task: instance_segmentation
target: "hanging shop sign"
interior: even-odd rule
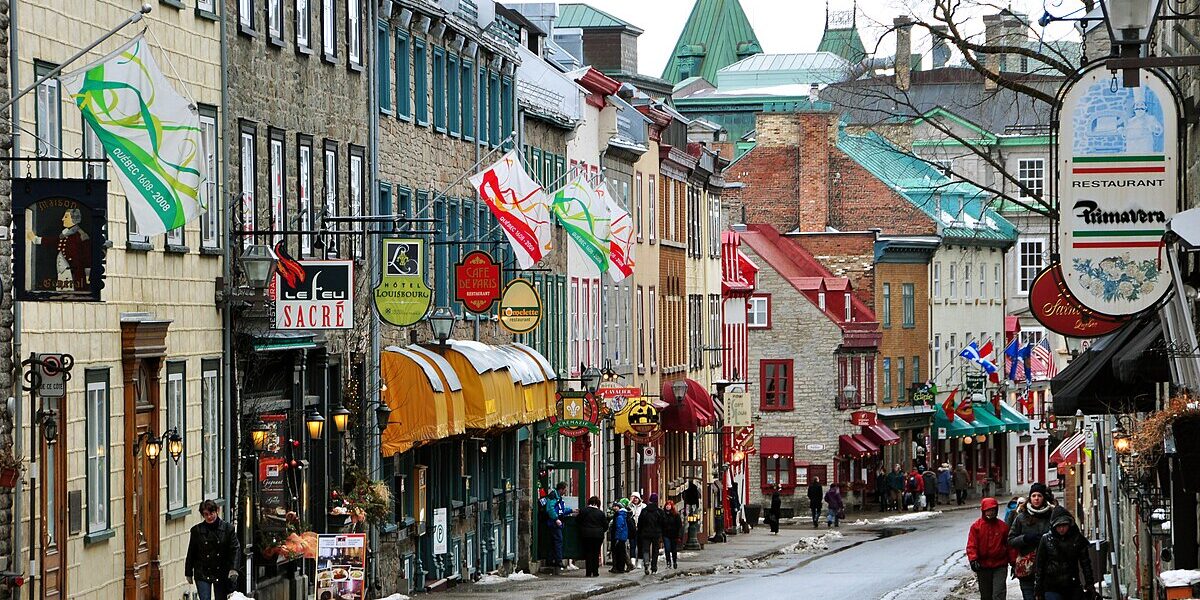
[[[286,413],[261,414],[262,421],[268,426],[265,444],[257,459],[258,473],[258,495],[256,501],[259,512],[258,527],[264,531],[284,532],[289,521],[289,515],[293,510],[293,495],[288,474],[290,461],[287,455],[290,447],[285,436],[288,424]]]
[[[965,378],[966,389],[972,392],[978,392],[982,393],[984,391],[987,381],[987,375],[976,375],[968,374]]]
[[[556,394],[556,414],[551,416],[549,420],[552,429],[564,436],[572,438],[577,438],[592,434],[599,433],[600,409],[600,404],[596,397],[584,391],[563,391]]]
[[[383,321],[394,326],[403,327],[415,324],[423,319],[431,306],[433,293],[427,284],[425,276],[427,266],[425,241],[418,238],[395,238],[382,240],[382,254],[383,266],[381,280],[374,290],[375,307]]]
[[[353,329],[353,261],[299,261],[280,255],[275,277],[268,290],[268,296],[273,300],[275,329],[331,330],[330,329]]]
[[[930,384],[921,384],[912,391],[912,401],[913,405],[932,405],[935,401],[935,390]]]
[[[1061,266],[1058,262],[1050,265],[1037,276],[1029,290],[1029,303],[1031,313],[1037,321],[1049,330],[1064,336],[1074,338],[1094,338],[1113,332],[1129,320],[1129,317],[1114,318],[1101,315],[1081,305],[1063,281]]]
[[[861,410],[852,412],[850,416],[850,422],[852,425],[862,427],[878,425],[879,421],[877,413],[870,411],[865,411]]]
[[[603,401],[601,404],[602,416],[610,417],[622,410],[631,399],[641,397],[643,393],[642,389],[638,387],[616,386],[612,384],[598,388],[597,393]]]
[[[14,248],[14,284],[16,299],[26,301],[100,301],[104,283],[105,249],[107,238],[107,185],[101,180],[32,178],[12,180],[12,217]]]
[[[73,356],[69,354],[53,353],[42,353],[35,356],[36,362],[32,367],[37,376],[35,380],[37,385],[35,389],[38,396],[42,398],[63,398],[66,394],[66,383],[69,378],[74,362]]]
[[[1058,196],[1060,209],[1058,239],[1064,282],[1079,304],[1099,314],[1117,317],[1133,315],[1153,307],[1167,292],[1171,283],[1168,262],[1163,259],[1163,236],[1168,220],[1177,212],[1179,168],[1179,116],[1175,92],[1166,79],[1153,69],[1139,69],[1140,86],[1128,88],[1115,84],[1111,72],[1098,63],[1073,82],[1063,94],[1058,135]]]
[[[527,279],[515,279],[506,286],[500,300],[499,313],[499,323],[509,332],[515,334],[523,334],[533,331],[542,319],[543,307],[540,296],[535,288]]]
[[[614,432],[625,435],[631,442],[641,444],[650,444],[662,437],[665,433],[661,427],[661,417],[659,411],[647,397],[631,398],[624,408],[614,416]]]
[[[362,600],[366,593],[366,533],[357,534],[322,534],[318,536],[317,560],[315,573],[317,598],[335,598],[349,600]]]
[[[752,421],[752,408],[750,394],[743,392],[730,392],[726,391],[724,394],[724,425],[730,427],[746,427],[750,425]]]
[[[455,299],[461,303],[468,312],[479,314],[489,312],[494,304],[501,297],[501,266],[488,253],[481,251],[474,251],[467,254],[455,267]]]

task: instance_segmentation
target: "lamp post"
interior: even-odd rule
[[[444,346],[451,335],[456,318],[452,310],[447,307],[438,307],[430,314],[428,318],[432,334],[439,345]]]
[[[1114,52],[1120,59],[1138,59],[1142,54],[1141,49],[1151,40],[1158,17],[1161,0],[1101,0],[1101,6],[1105,17],[1105,21]],[[1140,83],[1138,68],[1124,68],[1122,75],[1123,87],[1137,87]]]
[[[272,249],[266,244],[253,244],[246,248],[241,257],[241,262],[248,284],[257,289],[263,289],[269,284],[274,274],[277,264],[277,257]]]
[[[344,405],[340,405],[330,413],[337,433],[344,433],[348,426],[349,418],[352,413]]]
[[[184,446],[183,439],[178,430],[173,428],[163,436],[166,443],[167,450],[169,455],[177,465],[184,452]]]
[[[857,388],[852,384],[848,383],[842,390],[846,407],[851,407],[856,408],[858,407],[855,401],[857,397]]]
[[[305,424],[309,434],[310,439],[315,440],[321,439],[324,429],[326,420],[324,416],[314,408],[308,411],[305,420]]]
[[[602,375],[600,370],[593,366],[582,371],[581,380],[586,391],[590,394],[594,394],[598,391]]]

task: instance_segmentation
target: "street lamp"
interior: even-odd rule
[[[685,379],[679,379],[672,383],[672,390],[674,394],[674,399],[677,404],[682,404],[686,395],[688,387],[687,383]]]
[[[590,394],[595,394],[599,388],[601,377],[601,371],[593,366],[594,367],[589,367],[582,372],[581,380],[586,391]]]
[[[277,265],[277,257],[271,248],[264,244],[253,244],[245,249],[241,257],[242,264],[248,283],[253,287],[257,289],[265,288],[270,283]]]
[[[314,408],[309,410],[306,415],[305,424],[309,433],[310,440],[318,440],[322,437],[326,420],[324,416]]]
[[[260,418],[251,426],[250,434],[253,447],[256,451],[261,452],[265,450],[268,436],[271,431],[270,427]]]
[[[162,447],[162,440],[151,432],[150,432],[145,443],[145,452],[152,465],[156,462],[161,453]]]
[[[1123,455],[1128,454],[1131,448],[1131,438],[1119,422],[1112,430],[1113,446],[1117,453]]]
[[[1126,56],[1124,49],[1132,46],[1135,57],[1137,47],[1149,41],[1158,16],[1160,0],[1102,0],[1101,4],[1106,20],[1110,39],[1114,47],[1122,50],[1121,56]]]
[[[348,426],[348,422],[349,418],[352,413],[344,405],[340,405],[330,413],[337,432],[344,433]]]
[[[452,310],[446,307],[438,307],[430,314],[428,318],[433,336],[437,341],[439,345],[445,345],[451,334],[455,320],[455,316]]]
[[[378,429],[382,432],[387,428],[390,422],[390,415],[392,411],[390,407],[384,402],[380,401],[375,408],[377,425]]]
[[[847,384],[843,389],[843,398],[847,405],[852,405],[857,397],[857,388],[852,384]]]
[[[168,453],[171,458],[177,465],[182,455],[184,450],[183,439],[178,430],[173,428],[164,435]]]

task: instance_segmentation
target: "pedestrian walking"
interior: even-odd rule
[[[890,499],[889,503],[892,510],[900,510],[905,482],[905,478],[903,473],[899,464],[895,464],[892,471],[887,477]]]
[[[959,462],[953,473],[953,486],[956,498],[957,505],[963,505],[967,497],[967,492],[970,482],[970,475],[963,464]]]
[[[953,485],[953,476],[950,465],[946,463],[941,463],[937,476],[937,490],[939,497],[939,501],[945,504],[949,504]]]
[[[936,505],[936,476],[933,471],[928,469],[922,474],[925,500],[925,508],[932,511]]]
[[[1025,501],[1024,497],[1019,496],[1015,496],[1006,504],[1006,511],[1004,517],[1004,521],[1010,526],[1018,511],[1022,508]]]
[[[844,506],[839,485],[831,484],[825,494],[824,499],[827,509],[827,527],[840,527],[840,521],[844,516]]]
[[[611,521],[609,528],[609,538],[611,557],[610,573],[623,573],[627,571],[629,532],[630,534],[630,515],[621,502],[613,502]]]
[[[1051,512],[1054,507],[1048,500],[1048,491],[1045,485],[1039,482],[1032,485],[1024,509],[1015,516],[1009,531],[1008,545],[1016,552],[1014,568],[1024,600],[1045,600],[1035,597],[1035,575],[1037,550],[1041,539],[1051,528]]]
[[[907,510],[919,510],[924,500],[924,479],[915,468],[910,471],[907,477],[904,490],[904,505]]]
[[[818,528],[820,517],[822,510],[823,489],[819,477],[814,477],[807,490],[807,494],[810,504],[811,518],[813,528]]]
[[[673,502],[669,500],[664,504],[663,541],[663,549],[666,567],[678,569],[678,548],[682,541],[683,527],[683,521]]]
[[[645,574],[656,573],[660,546],[664,530],[665,514],[658,505],[658,497],[657,493],[651,493],[638,518],[639,544],[643,569]]]
[[[565,568],[563,561],[563,524],[562,519],[571,513],[572,509],[565,506],[563,495],[567,488],[567,484],[559,481],[543,500],[547,522],[551,536],[551,544],[550,553],[547,561],[553,573],[557,574],[559,570]]]
[[[880,464],[875,473],[875,492],[881,513],[888,511],[888,506],[890,495],[887,480],[887,472],[884,466]]]
[[[1040,538],[1036,553],[1035,584],[1034,589],[1035,597],[1044,600],[1089,600],[1100,597],[1095,588],[1095,580],[1088,551],[1088,543],[1076,526],[1069,512],[1061,507],[1053,507],[1050,518],[1051,530]]]
[[[771,504],[767,516],[769,518],[768,523],[772,535],[778,535],[781,513],[781,506],[780,487],[777,485],[772,488]]]
[[[598,577],[601,550],[608,527],[608,519],[600,507],[601,503],[599,497],[593,496],[588,499],[587,504],[580,512],[577,518],[578,528],[585,561],[585,577]]]
[[[980,505],[982,516],[973,523],[969,530],[966,552],[971,569],[976,574],[982,600],[1004,600],[1006,596],[1006,577],[1010,560],[1010,549],[1007,542],[1009,528],[1007,524],[998,518],[998,502],[993,498],[983,498]]]
[[[236,569],[239,553],[239,544],[233,528],[229,523],[220,519],[220,507],[212,499],[205,499],[198,508],[203,521],[193,526],[190,531],[190,538],[185,560],[184,573],[189,585],[195,585],[199,600],[222,600],[233,592],[239,575]]]
[[[630,544],[630,551],[633,563],[629,566],[630,570],[641,567],[640,538],[640,533],[638,527],[639,518],[645,506],[640,493],[635,491],[630,496],[628,508],[632,516],[633,528]]]

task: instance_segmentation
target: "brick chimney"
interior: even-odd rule
[[[936,69],[945,67],[948,63],[950,58],[950,50],[945,38],[940,35],[948,35],[948,27],[944,25],[931,26],[933,32],[931,53],[932,55],[932,68]]]
[[[893,25],[896,32],[896,46],[894,62],[895,80],[896,88],[900,90],[908,90],[911,82],[911,61],[912,47],[911,38],[912,20],[906,16],[901,16],[894,19]]]
[[[746,222],[769,224],[784,232],[796,229],[809,232],[823,232],[829,223],[829,197],[830,153],[838,132],[838,116],[828,112],[805,111],[801,112],[766,112],[757,114],[756,125],[757,141],[754,149],[734,165],[725,176],[731,181],[741,181],[746,186],[739,191]]]

